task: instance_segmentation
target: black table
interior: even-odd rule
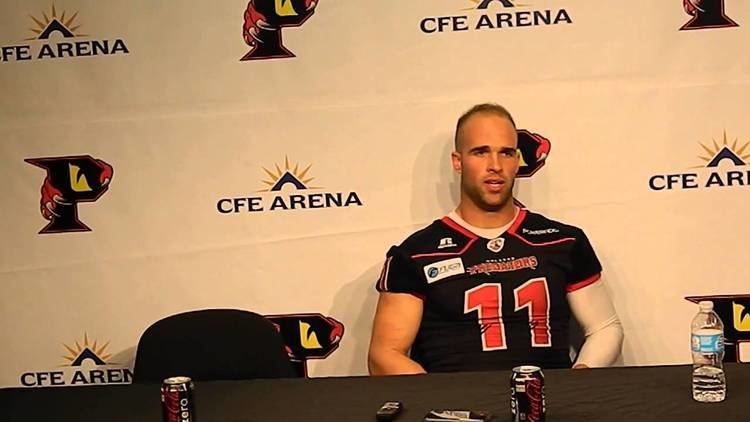
[[[374,421],[374,411],[386,400],[401,400],[406,409],[397,421],[419,421],[430,409],[443,408],[488,410],[496,415],[495,421],[509,420],[509,371],[493,372],[440,374],[388,377],[361,377],[205,382],[197,383],[195,397],[199,422],[318,421]],[[546,370],[547,421],[701,421],[750,421],[750,365],[726,364],[728,390],[727,399],[721,403],[704,404],[694,402],[691,397],[691,367],[673,366],[576,370]],[[106,386],[0,390],[0,422],[60,421],[95,422],[142,421],[162,421],[158,385]]]

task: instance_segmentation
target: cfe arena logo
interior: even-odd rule
[[[750,170],[747,166],[747,162],[750,158],[750,141],[742,142],[736,137],[732,142],[728,138],[725,130],[723,140],[718,143],[714,138],[711,143],[700,143],[700,153],[698,157],[704,163],[691,167],[700,171],[664,174],[658,174],[650,177],[648,182],[650,190],[655,191],[697,189],[750,186]]]
[[[355,191],[333,191],[325,189],[315,183],[315,178],[310,175],[312,165],[302,166],[290,163],[287,156],[283,165],[276,164],[271,170],[263,168],[266,178],[262,182],[266,187],[258,191],[263,195],[219,199],[216,206],[219,213],[226,214],[245,212],[261,212],[312,209],[358,207],[363,206],[363,202]]]
[[[119,364],[111,361],[111,355],[108,351],[109,342],[100,343],[96,340],[91,341],[85,332],[83,338],[71,344],[63,344],[64,353],[62,357],[64,362],[59,369],[54,371],[26,372],[20,376],[20,384],[25,387],[69,386],[103,384],[124,384],[131,383],[133,375],[129,368],[119,366]]]
[[[422,33],[429,34],[448,32],[488,30],[557,25],[564,24],[572,24],[573,22],[567,9],[555,7],[551,8],[534,7],[532,3],[536,3],[540,1],[499,0],[454,0],[458,6],[459,1],[463,2],[464,7],[458,9],[470,13],[425,17],[420,21],[419,26]]]
[[[31,21],[29,31],[32,35],[25,38],[26,43],[0,46],[0,58],[1,62],[18,61],[25,61],[114,55],[121,54],[129,54],[130,52],[124,40],[120,38],[106,39],[92,37],[85,33],[85,27],[80,21],[78,11],[57,10],[53,3],[49,11],[45,10],[35,15],[28,15]]]

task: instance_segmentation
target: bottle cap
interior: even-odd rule
[[[701,301],[698,303],[701,311],[709,311],[713,310],[714,305],[712,301]]]

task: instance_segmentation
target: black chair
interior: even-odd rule
[[[228,309],[208,309],[177,314],[158,321],[147,328],[140,338],[137,349],[133,377],[133,382],[160,382],[166,378],[174,376],[188,376],[197,381],[208,380],[238,380],[242,379],[295,377],[281,336],[274,325],[261,315],[247,311]]]

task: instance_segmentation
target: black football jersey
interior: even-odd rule
[[[448,217],[444,217],[410,236],[401,245],[390,248],[376,287],[379,292],[409,293],[423,298],[424,306],[420,328],[411,349],[411,357],[429,372],[506,369],[525,363],[548,368],[570,367],[569,346],[570,309],[566,297],[567,293],[599,280],[601,265],[582,229],[551,220],[539,214],[522,209],[509,229],[495,239],[484,238],[471,232]]]

